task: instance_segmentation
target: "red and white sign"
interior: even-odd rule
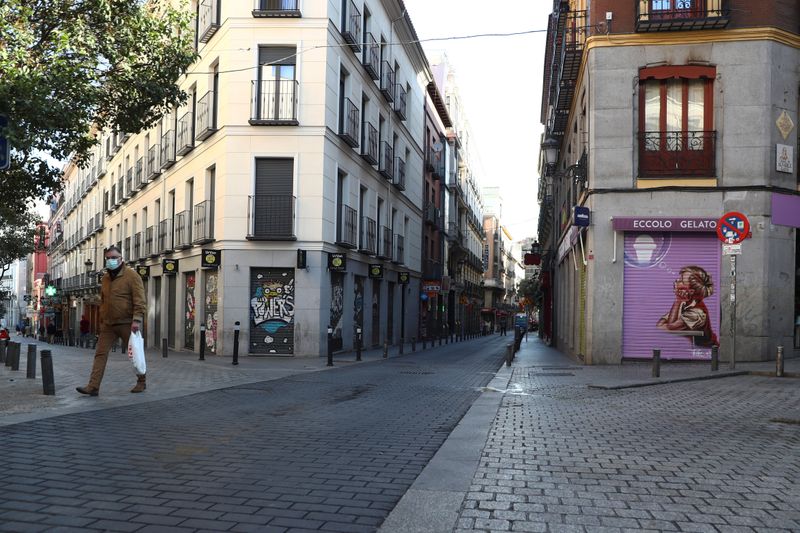
[[[727,244],[737,244],[742,242],[750,234],[750,222],[744,214],[737,212],[728,212],[720,219],[717,225],[717,234],[720,241]]]

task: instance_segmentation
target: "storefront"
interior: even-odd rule
[[[623,296],[622,323],[623,327],[622,356],[629,359],[650,359],[654,349],[661,349],[661,358],[679,360],[710,360],[712,346],[719,345],[720,323],[720,273],[721,245],[716,234],[717,220],[708,218],[615,217],[613,221],[613,231],[622,233],[624,239]]]
[[[772,224],[794,228],[795,255],[794,262],[794,271],[795,275],[794,286],[794,303],[793,322],[794,326],[793,335],[793,344],[794,348],[800,348],[800,229],[800,195],[794,195],[773,193],[771,198]]]

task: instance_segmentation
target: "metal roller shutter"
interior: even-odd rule
[[[662,359],[702,360],[710,358],[711,345],[718,340],[720,319],[720,244],[714,234],[680,233],[637,233],[627,232],[624,239],[623,358],[652,358],[652,349],[660,349]],[[710,295],[698,298],[698,293],[688,301],[682,303],[677,297],[674,285],[687,267],[694,267],[682,276],[693,276],[696,281],[707,275]],[[678,325],[679,329],[670,329],[661,321],[662,316]]]
[[[259,48],[259,64],[286,65],[296,65],[296,47],[272,46],[263,46]]]

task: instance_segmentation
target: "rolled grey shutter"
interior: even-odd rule
[[[293,181],[293,160],[276,158],[256,159],[256,173],[255,196],[253,207],[253,229],[255,237],[268,238],[293,238],[294,212]]]
[[[296,47],[270,46],[263,46],[259,48],[259,64],[290,65],[296,65]]]
[[[292,181],[293,181],[293,159],[268,158],[256,159],[256,184],[255,191],[256,195],[292,195],[293,191]]]

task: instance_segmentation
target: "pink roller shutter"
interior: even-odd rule
[[[650,233],[625,232],[624,245],[623,358],[651,358],[653,348],[661,349],[662,359],[710,360],[711,347],[719,337],[720,304],[719,295],[721,245],[714,234],[656,232]],[[682,281],[692,280],[695,287],[707,274],[707,289],[698,291],[682,300],[677,297],[674,285],[685,268]],[[664,323],[659,324],[663,316]],[[664,322],[670,322],[671,328]]]

